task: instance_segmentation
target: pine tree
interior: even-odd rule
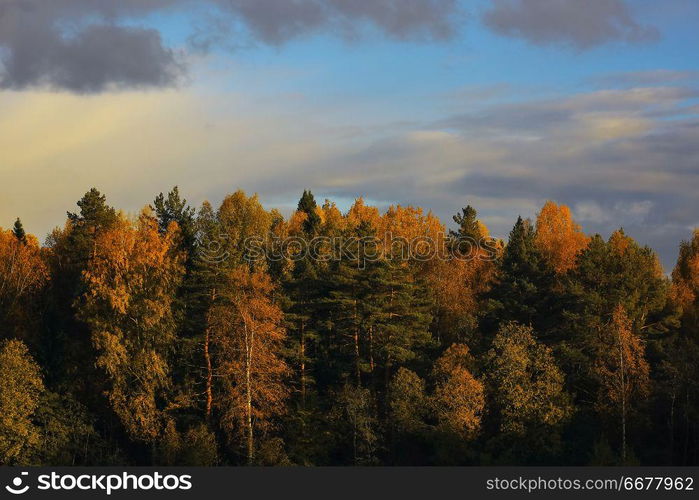
[[[318,208],[314,197],[310,190],[304,190],[303,194],[298,204],[297,211],[303,213],[306,217],[303,223],[303,229],[307,236],[314,236],[318,233],[321,223],[321,219],[318,213]]]
[[[355,243],[342,258],[333,260],[324,276],[324,288],[327,298],[322,302],[329,317],[330,326],[329,339],[326,345],[325,359],[334,366],[336,372],[334,380],[343,380],[351,376],[358,387],[362,385],[362,374],[372,372],[374,367],[369,339],[369,329],[371,310],[369,302],[372,293],[370,276],[377,265],[375,259],[377,242],[374,228],[366,221],[361,221],[357,227],[351,227],[341,234],[347,238],[354,238]]]
[[[13,231],[12,231],[16,239],[23,244],[27,244],[27,239],[26,234],[21,221],[18,217],[14,224]]]
[[[195,217],[196,212],[194,208],[190,207],[185,199],[181,199],[178,187],[176,186],[168,193],[167,198],[161,192],[155,199],[152,208],[158,220],[159,231],[163,234],[167,232],[170,223],[176,222],[180,230],[181,242],[181,248],[187,252],[188,260],[188,265],[191,258],[191,253],[193,252],[196,238]]]
[[[82,401],[98,396],[101,390],[94,387],[100,379],[94,374],[93,363],[85,363],[93,354],[89,327],[76,316],[76,308],[80,306],[81,297],[86,290],[83,274],[89,262],[97,253],[97,239],[115,225],[119,221],[116,211],[106,203],[106,197],[93,187],[76,203],[80,209],[77,213],[69,213],[65,228],[56,230],[46,239],[49,248],[48,259],[51,284],[48,309],[45,324],[48,332],[44,348],[43,357],[48,360],[48,366],[51,376],[47,379],[66,384],[72,392],[92,395]]]
[[[482,326],[485,332],[492,335],[503,322],[515,321],[521,324],[531,326],[544,335],[556,321],[556,299],[553,292],[553,273],[547,269],[535,244],[535,235],[530,222],[519,217],[511,232],[501,260],[499,271],[492,289],[485,295],[489,301]]]
[[[453,221],[459,226],[457,231],[450,230],[450,234],[453,238],[462,239],[467,239],[471,242],[478,243],[483,236],[485,236],[482,232],[482,226],[477,218],[477,211],[468,204],[460,213],[453,216]]]
[[[407,264],[390,262],[385,260],[377,263],[369,279],[369,287],[371,291],[367,298],[370,335],[370,347],[377,369],[382,369],[384,374],[384,388],[388,391],[391,378],[396,368],[413,363],[420,363],[434,345],[430,330],[433,302],[424,280],[417,276]]]

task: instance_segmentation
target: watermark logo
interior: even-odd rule
[[[21,472],[20,476],[14,478],[11,485],[8,485],[4,488],[10,493],[16,495],[20,495],[25,493],[30,489],[29,485],[23,485],[24,482],[23,479],[24,476],[28,476],[28,472]]]
[[[69,491],[76,490],[100,492],[108,496],[117,491],[146,491],[153,490],[158,491],[189,490],[193,487],[191,475],[167,474],[156,472],[149,474],[132,474],[127,472],[107,474],[62,474],[54,472],[37,476],[35,488],[40,491]],[[13,495],[23,495],[30,489],[28,472],[22,472],[16,477],[4,488]]]

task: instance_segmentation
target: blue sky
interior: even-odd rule
[[[0,2],[0,102],[0,225],[9,226],[20,215],[29,230],[41,236],[63,222],[64,212],[93,184],[106,193],[114,205],[133,212],[176,183],[195,205],[207,198],[214,202],[239,187],[259,194],[265,205],[290,210],[305,187],[344,206],[361,195],[384,207],[392,203],[415,204],[435,211],[445,222],[466,203],[474,205],[495,235],[505,236],[518,214],[533,217],[547,198],[568,204],[586,231],[607,235],[619,226],[660,253],[666,270],[673,265],[678,245],[699,223],[699,120],[699,4],[693,0],[593,0],[581,8],[579,0],[352,0],[218,0],[165,2],[59,0],[43,1]]]

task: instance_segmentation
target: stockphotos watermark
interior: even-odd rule
[[[36,483],[32,484],[29,472],[24,471],[12,479],[11,483],[5,486],[5,490],[14,495],[22,495],[33,489],[41,491],[82,491],[101,492],[109,496],[114,492],[121,491],[157,491],[170,492],[178,490],[185,491],[192,489],[192,476],[185,474],[181,475],[169,474],[165,475],[158,472],[139,474],[134,474],[125,472],[117,474],[65,474],[53,472],[36,476]]]
[[[391,263],[424,262],[433,260],[492,261],[496,259],[498,254],[498,240],[490,237],[475,238],[469,237],[456,237],[449,234],[441,233],[434,236],[422,235],[408,238],[388,232],[381,236],[317,236],[310,238],[299,236],[280,237],[273,233],[263,236],[248,237],[238,241],[232,241],[230,235],[224,233],[212,236],[201,234],[197,235],[196,244],[197,253],[203,261],[214,264],[224,263],[234,255],[238,255],[251,262],[260,261],[274,262],[312,260],[320,262],[341,261],[354,262],[360,268],[364,268],[368,263],[382,261]]]

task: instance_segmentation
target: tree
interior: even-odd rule
[[[557,307],[555,297],[552,292],[553,274],[547,269],[535,243],[535,235],[529,220],[524,220],[520,217],[510,233],[508,244],[505,248],[493,288],[487,294],[488,306],[481,326],[491,337],[502,322],[512,321],[531,326],[539,333],[545,335],[551,324],[555,324]]]
[[[496,258],[501,250],[496,241],[488,237],[488,228],[476,219],[476,210],[468,206],[453,218],[460,226],[458,231],[451,231],[451,239],[443,244],[443,251],[447,258],[438,258],[433,260],[427,270],[426,277],[435,301],[435,308],[433,330],[438,340],[447,346],[456,343],[477,344],[477,335],[478,320],[485,305],[484,298],[491,288],[497,271]]]
[[[440,429],[467,440],[473,439],[481,428],[481,421],[485,408],[485,394],[484,385],[472,375],[471,371],[474,361],[466,345],[452,344],[436,362],[434,370],[434,376],[436,383],[433,401]]]
[[[297,211],[305,215],[305,218],[303,222],[303,229],[307,236],[314,236],[318,233],[321,223],[321,218],[318,212],[318,207],[314,197],[310,190],[304,190],[303,194],[298,204]]]
[[[248,253],[249,247],[247,243],[254,238],[264,241],[268,238],[272,220],[271,214],[262,207],[256,194],[248,197],[244,191],[239,190],[234,193],[225,197],[216,214],[216,218],[220,234],[211,236],[218,238],[222,253],[225,258],[220,262],[223,266],[231,269],[243,264],[248,264]]]
[[[672,297],[681,310],[682,327],[685,332],[696,341],[699,342],[699,230],[695,230],[692,239],[681,243],[676,266],[672,273]]]
[[[428,414],[428,400],[425,381],[414,372],[401,366],[392,379],[389,394],[389,407],[391,423],[398,432],[405,433],[414,433],[426,428],[425,420]]]
[[[492,415],[497,426],[497,441],[508,443],[510,459],[537,461],[557,454],[560,427],[571,414],[570,398],[564,390],[564,375],[557,365],[550,348],[538,342],[531,327],[509,322],[503,324],[493,340],[492,347],[487,356],[486,374],[489,385]]]
[[[350,384],[346,384],[336,393],[334,404],[330,413],[331,419],[336,422],[336,433],[342,445],[346,450],[348,443],[351,450],[351,463],[355,465],[369,465],[375,463],[377,447],[379,437],[376,428],[375,410],[369,389],[360,387]]]
[[[183,255],[175,248],[179,230],[176,223],[171,223],[166,234],[160,235],[157,220],[147,211],[143,211],[135,225],[123,219],[116,226],[100,235],[96,241],[94,255],[84,273],[84,279],[87,289],[80,308],[80,317],[90,326],[94,348],[97,352],[96,365],[105,372],[108,383],[107,393],[113,410],[132,439],[152,444],[163,429],[166,395],[170,385],[168,358],[175,340],[175,328],[172,305],[183,274]]]
[[[90,409],[96,408],[95,396],[94,385],[97,374],[92,363],[85,363],[85,359],[91,359],[93,355],[90,330],[85,323],[78,318],[77,311],[81,297],[87,289],[82,276],[89,262],[97,254],[97,239],[120,221],[116,211],[106,203],[106,197],[93,187],[77,203],[80,210],[76,213],[68,212],[65,228],[53,230],[47,239],[47,261],[50,273],[50,287],[48,295],[48,305],[44,323],[47,331],[42,353],[47,362],[48,379],[58,384],[63,384],[73,393],[80,393],[79,398],[87,403]]]
[[[333,367],[329,374],[335,381],[344,380],[351,375],[357,385],[362,385],[362,374],[367,373],[372,374],[374,367],[373,353],[370,335],[372,307],[369,303],[371,299],[372,289],[371,279],[377,266],[373,256],[377,255],[378,240],[375,236],[375,231],[368,221],[362,221],[357,226],[351,225],[345,230],[341,232],[341,236],[350,239],[355,237],[356,244],[351,245],[348,252],[331,261],[325,268],[322,287],[325,298],[321,302],[322,310],[328,317],[327,325],[328,329],[323,355],[327,364]]]
[[[692,451],[696,454],[699,433],[696,423],[699,419],[699,367],[696,362],[699,352],[699,230],[695,230],[692,239],[681,243],[677,263],[672,273],[671,301],[679,309],[680,323],[674,334],[664,339],[665,356],[662,364],[663,384],[659,392],[667,397],[667,409],[670,431],[669,442],[671,463],[686,464],[691,463]]]
[[[369,318],[366,325],[370,332],[370,349],[378,367],[383,369],[385,383],[384,388],[388,391],[390,380],[396,368],[410,362],[419,362],[421,357],[426,354],[433,345],[433,340],[430,332],[432,300],[424,280],[416,276],[408,265],[383,260],[378,262],[367,285],[371,291],[366,300]]]
[[[181,241],[180,246],[183,251],[187,252],[187,267],[189,271],[191,264],[192,254],[194,250],[196,241],[195,210],[188,205],[186,200],[180,197],[178,186],[176,186],[168,193],[167,198],[161,192],[155,199],[151,210],[153,210],[158,220],[159,231],[163,234],[167,233],[169,227],[172,222],[176,222],[179,228]]]
[[[77,258],[76,264],[85,264],[88,259],[96,254],[96,240],[99,235],[110,228],[118,219],[116,211],[106,204],[106,197],[93,187],[76,203],[80,209],[79,213],[67,213],[69,225],[71,230],[68,236]]]
[[[563,204],[558,205],[552,201],[547,201],[537,216],[536,224],[535,243],[545,262],[558,274],[564,274],[575,266],[577,256],[587,246],[589,239],[581,230],[579,225],[573,221],[569,207]]]
[[[649,367],[645,357],[644,347],[639,337],[633,333],[631,322],[623,306],[619,305],[614,311],[609,326],[603,330],[595,367],[600,386],[597,403],[602,413],[609,412],[619,415],[621,440],[621,455],[622,463],[626,463],[627,455],[627,423],[628,417],[632,410],[632,403],[642,400],[649,394]]]
[[[243,441],[247,463],[253,463],[255,456],[255,440],[259,433],[271,429],[274,419],[284,413],[288,391],[284,382],[289,373],[288,367],[280,356],[286,333],[282,325],[282,310],[272,301],[273,283],[263,271],[251,271],[245,266],[230,272],[228,276],[228,286],[220,292],[219,298],[212,308],[211,319],[217,353],[216,372],[221,379],[221,396],[219,404],[222,413],[221,424],[231,436],[237,430]]]
[[[21,221],[20,218],[17,218],[14,224],[12,232],[17,240],[23,244],[27,244],[27,239],[26,234]]]
[[[49,282],[48,271],[41,254],[41,250],[35,238],[30,235],[26,235],[21,239],[17,238],[16,233],[0,229],[0,338],[20,338],[36,342],[38,336],[40,312],[39,304],[43,301],[44,293]]]
[[[458,231],[450,231],[451,236],[458,239],[468,239],[475,244],[480,242],[481,238],[487,235],[484,226],[477,218],[477,211],[468,204],[460,213],[453,216],[453,220],[458,226]]]
[[[23,343],[17,340],[5,340],[0,345],[0,465],[26,464],[32,453],[40,445],[40,436],[39,429],[33,421],[44,387],[40,369]]]

